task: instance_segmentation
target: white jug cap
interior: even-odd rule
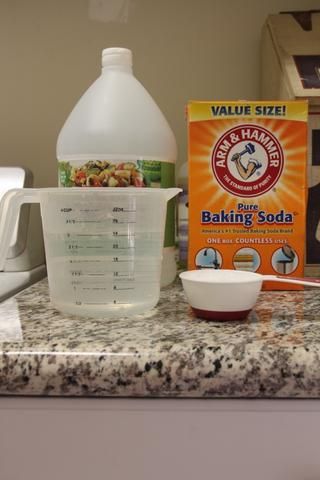
[[[114,65],[112,66],[119,65],[123,65],[132,66],[132,54],[131,50],[124,48],[107,48],[102,51],[102,66],[104,67]]]

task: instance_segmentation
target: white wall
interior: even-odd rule
[[[262,25],[268,14],[286,10],[318,8],[319,4],[317,0],[194,0],[0,0],[0,57],[1,61],[0,118],[0,165],[22,164],[32,169],[38,186],[54,186],[57,182],[55,147],[57,135],[66,117],[79,97],[99,74],[101,49],[112,46],[125,46],[133,49],[135,74],[155,99],[167,117],[176,135],[179,149],[179,165],[186,159],[186,140],[185,105],[189,99],[256,99],[259,94],[259,44]]]

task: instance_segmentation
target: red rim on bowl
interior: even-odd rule
[[[204,310],[192,307],[191,308],[195,315],[199,318],[212,321],[236,321],[243,320],[247,317],[251,310],[251,309],[243,311],[234,311],[230,312],[226,311],[227,312],[212,311]]]

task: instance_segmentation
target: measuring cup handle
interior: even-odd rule
[[[27,189],[12,189],[7,191],[2,198],[0,204],[0,271],[3,271],[8,252],[10,247],[10,243],[20,210],[22,204],[29,203],[39,203],[39,189],[25,188]]]

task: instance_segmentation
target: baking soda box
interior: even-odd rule
[[[306,166],[307,122],[308,104],[304,101],[240,102],[194,102],[188,104],[189,162],[189,242],[188,269],[215,268],[236,269],[268,274],[291,276],[303,276],[304,268],[306,193]],[[266,289],[295,289],[300,287],[285,284],[268,282]]]

